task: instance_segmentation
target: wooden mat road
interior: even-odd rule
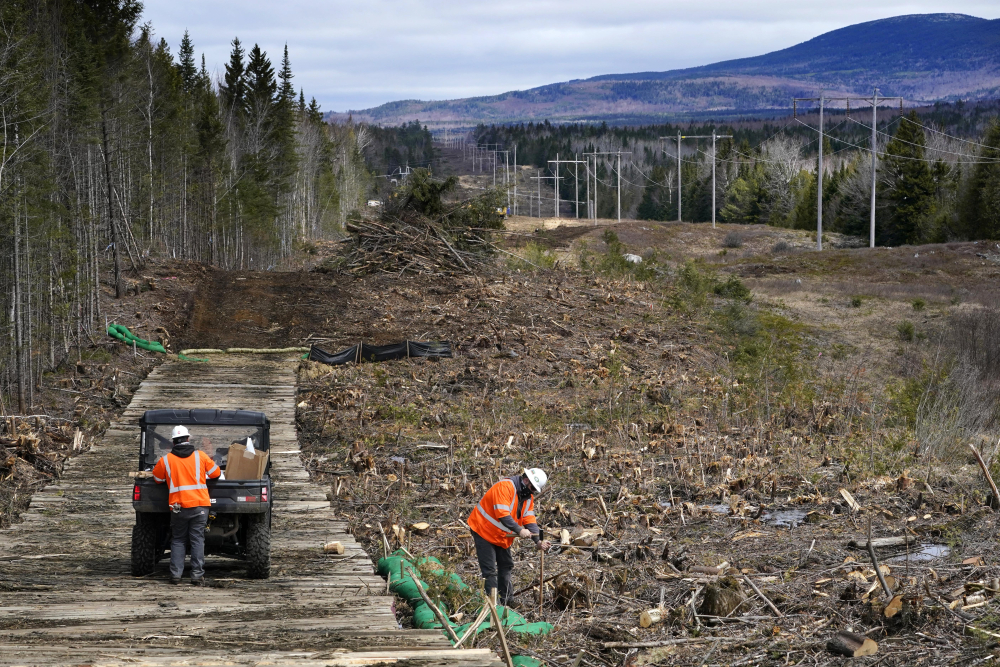
[[[488,650],[453,650],[439,632],[401,630],[395,619],[392,596],[385,596],[385,583],[327,499],[325,488],[312,483],[301,463],[295,428],[295,361],[219,355],[209,363],[168,361],[155,369],[141,385],[124,414],[91,450],[68,461],[60,480],[34,495],[22,522],[0,533],[0,665],[100,664],[159,665],[286,665],[364,665],[404,660],[415,665],[495,667],[502,663]],[[130,538],[134,520],[129,473],[138,465],[138,419],[145,410],[156,408],[208,408],[262,410],[271,419],[271,451],[274,488],[271,579],[248,580],[242,562],[218,557],[207,558],[206,573],[215,587],[170,586],[166,557],[151,577],[138,578],[130,576]],[[335,539],[345,545],[344,556],[324,555],[321,545]]]

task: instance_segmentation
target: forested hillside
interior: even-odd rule
[[[641,124],[681,118],[734,117],[745,113],[790,108],[792,97],[859,95],[870,95],[873,87],[879,87],[882,95],[903,96],[909,105],[932,101],[985,100],[1000,97],[1000,19],[990,20],[966,15],[941,13],[906,15],[852,25],[829,32],[790,47],[761,55],[684,69],[607,74],[482,97],[436,101],[400,100],[352,113],[355,119],[395,125],[417,118],[438,128],[466,126],[481,122],[504,123],[534,120],[607,122],[615,124]]]
[[[623,218],[677,220],[677,135],[734,135],[717,141],[715,201],[718,221],[816,230],[818,113],[772,121],[754,121],[717,125],[663,125],[631,127],[537,124],[479,126],[473,136],[480,145],[498,144],[505,150],[517,145],[519,164],[534,166],[546,180],[542,187],[520,175],[519,208],[522,213],[539,210],[526,200],[541,192],[546,212],[553,210],[552,162],[559,154],[563,160],[590,160],[579,172],[581,216],[587,211],[586,201],[594,199],[586,174],[597,165],[597,217],[614,218],[617,213],[617,151],[621,151],[621,213]],[[876,242],[881,245],[915,244],[958,239],[1000,239],[1000,127],[997,102],[970,105],[942,104],[903,114],[887,108],[879,113],[876,218]],[[871,111],[828,113],[825,118],[823,188],[824,230],[868,237],[871,207]],[[709,221],[712,216],[712,156],[710,139],[685,139],[681,146],[682,213],[684,221]],[[572,215],[577,183],[572,164],[560,168],[560,197]]]
[[[0,408],[23,413],[32,403],[32,389],[43,371],[66,357],[76,342],[104,334],[100,295],[102,286],[117,295],[140,288],[144,262],[156,255],[197,260],[228,268],[270,268],[289,255],[298,240],[316,238],[337,227],[365,196],[371,180],[361,155],[370,139],[368,129],[350,124],[331,126],[323,123],[319,106],[296,87],[288,48],[274,59],[255,45],[234,38],[222,81],[214,80],[187,33],[175,49],[143,22],[137,0],[7,0],[0,11],[0,216],[0,271],[5,334],[0,345],[0,393],[15,396],[17,404]]]

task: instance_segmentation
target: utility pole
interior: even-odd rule
[[[682,164],[681,143],[682,135],[678,130],[677,137],[677,177],[678,199],[678,222],[682,222]]]
[[[574,164],[575,192],[575,214],[578,219],[579,217],[579,193],[578,170],[578,165],[583,162],[578,159],[579,154],[575,154],[575,159],[571,161],[569,160],[560,160],[558,154],[557,155],[556,164]],[[557,217],[558,215],[558,209],[557,211]]]
[[[820,97],[819,126],[818,170],[817,177],[817,250],[822,252],[822,221],[823,179],[824,173],[823,169],[824,107],[824,99],[822,91]]]
[[[541,170],[537,170],[536,173],[539,174],[535,177],[532,177],[532,180],[537,180],[538,211],[538,217],[541,217],[541,204],[540,189],[541,181],[544,180],[553,179],[556,183],[558,178],[557,176],[541,176]]]
[[[817,185],[817,249],[822,251],[822,212],[824,109],[826,102],[841,101],[846,102],[848,118],[850,115],[850,101],[856,101],[869,102],[872,106],[872,125],[871,142],[872,164],[872,186],[870,198],[870,218],[869,241],[870,248],[875,248],[875,208],[877,177],[877,110],[879,101],[898,100],[902,114],[903,97],[879,97],[877,88],[874,88],[872,97],[841,97],[835,98],[827,97],[821,93],[820,98],[793,98],[793,117],[797,115],[797,103],[801,101],[819,101],[819,139]]]
[[[575,210],[576,218],[579,219],[579,189],[578,174],[579,154],[575,154],[574,165],[575,194]]]
[[[872,164],[872,183],[870,213],[870,248],[875,248],[875,214],[876,194],[877,172],[877,118],[878,88],[873,88],[872,105],[872,125],[871,142]]]
[[[541,207],[540,192],[541,174],[541,170],[536,170],[537,186],[537,203],[538,217],[541,218]]]
[[[560,195],[559,190],[559,155],[558,153],[555,161],[554,182],[554,217],[558,219],[559,217],[559,199]]]
[[[598,182],[597,159],[599,155],[608,155],[617,156],[618,162],[618,218],[620,222],[620,159],[621,155],[630,155],[631,151],[625,152],[620,150],[615,152],[603,152],[585,153],[584,156],[591,155],[594,157],[594,181],[593,210],[593,217],[596,222],[598,216],[597,209],[598,201]]]
[[[714,129],[711,136],[712,138],[712,225],[714,229],[716,226],[716,145],[716,140],[720,138],[732,138],[733,135],[717,135]]]
[[[617,155],[617,220],[619,224],[621,221],[621,165],[620,161],[621,155],[620,150]]]
[[[711,135],[683,135],[678,132],[677,139],[677,168],[678,172],[677,176],[678,198],[678,222],[682,221],[681,211],[682,204],[681,189],[682,185],[681,172],[682,165],[681,152],[681,139],[712,139],[712,221],[713,229],[716,225],[716,140],[724,138],[732,138],[732,135],[718,135],[714,129]],[[666,139],[669,137],[660,137],[660,139]]]
[[[823,169],[824,107],[827,100],[832,101],[836,99],[850,99],[848,98],[826,98],[822,91],[819,98],[793,98],[793,117],[797,116],[797,102],[802,101],[819,101],[819,142],[817,172],[817,250],[822,251],[822,211]]]
[[[514,215],[517,215],[518,208],[517,191],[518,171],[517,173],[516,143],[514,146],[514,154],[513,158],[514,166],[513,174],[514,184],[514,200],[513,209]]]

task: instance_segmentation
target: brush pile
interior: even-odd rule
[[[356,218],[346,223],[346,229],[352,236],[353,246],[336,268],[356,274],[387,273],[402,275],[406,273],[433,275],[437,276],[479,272],[494,249],[488,234],[504,227],[503,204],[505,194],[495,189],[466,201],[444,201],[445,196],[455,190],[458,179],[435,180],[428,170],[418,169],[410,175],[403,189],[389,197],[377,220]]]
[[[408,221],[399,216],[383,216],[380,220],[358,219],[347,222],[346,230],[352,234],[353,247],[344,259],[340,268],[358,275],[375,273],[449,275],[473,272],[482,266],[485,258],[483,250],[471,251],[459,248],[487,248],[487,242],[468,231],[461,233],[456,241],[449,238],[450,234],[421,216],[408,216]]]
[[[21,420],[8,419],[3,424],[0,437],[0,482],[6,483],[0,491],[0,528],[6,527],[12,516],[12,507],[18,496],[24,498],[41,486],[60,476],[64,460],[72,453],[84,449],[84,436],[80,430],[71,428],[67,422],[61,428],[36,418],[33,425]]]

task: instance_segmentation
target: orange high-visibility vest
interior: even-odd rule
[[[518,512],[518,500],[514,482],[508,478],[498,482],[491,487],[473,510],[468,519],[469,527],[490,543],[505,548],[510,548],[516,535],[499,521],[500,517],[511,516],[519,526],[524,527],[528,524],[536,523],[533,505],[533,496],[529,497]]]
[[[208,478],[216,478],[221,475],[221,471],[211,458],[196,449],[192,455],[184,458],[168,453],[159,459],[152,472],[155,481],[159,483],[167,483],[169,492],[168,504],[173,505],[178,502],[184,508],[210,506],[211,502],[206,482]]]

